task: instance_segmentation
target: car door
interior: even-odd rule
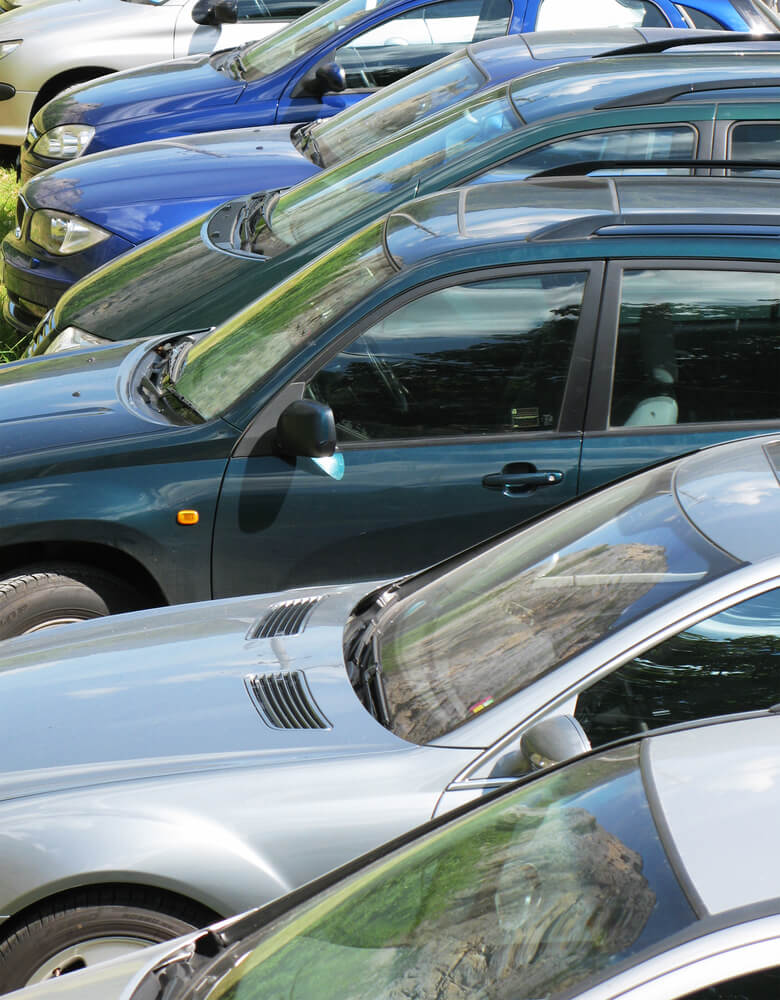
[[[433,0],[380,20],[374,19],[370,27],[350,35],[343,34],[324,52],[320,51],[298,71],[280,99],[277,120],[281,122],[294,122],[333,113],[353,104],[380,87],[387,85],[473,41],[506,34],[513,14],[512,0]],[[324,92],[320,98],[307,93],[307,82],[315,78],[318,68],[334,62],[344,70],[346,89],[339,92]]]
[[[219,502],[214,539],[213,593],[222,596],[324,582],[397,576],[429,564],[576,495],[584,390],[589,372],[594,319],[601,288],[601,262],[465,275],[415,290],[410,299],[393,302],[349,332],[315,368],[301,373],[298,391],[333,408],[340,449],[331,459],[288,459],[272,454],[234,454],[228,466]]]
[[[780,404],[776,389],[780,372],[776,342],[780,325],[780,267],[756,262],[628,260],[609,264],[583,450],[580,487],[587,490],[661,460],[725,440],[776,430],[780,425]]]

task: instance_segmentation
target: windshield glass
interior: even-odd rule
[[[241,50],[241,60],[247,79],[252,80],[268,75],[282,68],[299,56],[308,52],[321,44],[367,13],[382,7],[391,0],[329,0],[272,35]]]
[[[473,94],[486,83],[486,78],[463,50],[386,87],[335,116],[315,123],[308,132],[316,146],[323,166],[327,167],[350,158],[378,143],[384,142],[397,132]]]
[[[671,490],[675,464],[645,473],[589,498],[441,573],[389,608],[381,622],[380,660],[395,733],[410,741],[422,744],[441,736],[492,707],[608,634],[682,593],[734,568],[735,562],[696,531],[680,509]]]
[[[384,251],[382,240],[383,220],[368,227],[287,279],[190,349],[175,388],[204,418],[214,417],[228,408],[250,388],[262,380],[277,366],[395,271]]]
[[[518,127],[520,120],[514,111],[503,84],[474,99],[442,112],[361,155],[309,179],[277,197],[270,207],[266,219],[258,223],[252,243],[255,252],[261,252],[267,241],[267,225],[274,236],[291,246],[319,233],[391,195],[411,197],[419,180],[428,171],[443,166],[467,151]]]
[[[510,793],[427,836],[322,893],[238,946],[224,961],[231,969],[208,995],[209,1000],[455,1000],[537,1000],[558,995],[608,971],[618,963],[693,923],[696,919],[677,882],[658,837],[642,780],[637,746],[628,746],[574,763]]]

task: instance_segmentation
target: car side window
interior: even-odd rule
[[[733,160],[741,159],[752,161],[767,161],[777,164],[780,157],[780,122],[746,122],[733,125],[729,133],[729,158]],[[729,171],[730,174],[737,174],[777,176],[777,170],[767,170],[744,168],[736,168]]]
[[[595,747],[611,740],[664,726],[738,712],[766,709],[780,702],[780,590],[776,589],[740,603],[666,640],[598,680],[578,695],[575,715]]]
[[[369,328],[321,369],[307,387],[308,396],[332,406],[340,441],[377,440],[550,431],[557,428],[586,281],[586,274],[572,272],[527,276],[517,276],[445,287],[413,300]]]
[[[408,11],[359,35],[335,51],[333,58],[344,70],[348,89],[371,89],[387,85],[470,43],[506,34],[512,12],[511,0],[445,0]]]
[[[780,967],[774,967],[733,978],[729,980],[706,987],[693,993],[688,994],[680,1000],[776,1000],[780,993]]]
[[[714,30],[719,31],[724,29],[724,25],[713,17],[686,4],[674,4],[678,9],[694,28]]]
[[[318,6],[322,0],[238,0],[237,9],[237,15],[238,21],[267,19],[280,19],[291,20],[299,17]]]
[[[590,0],[586,4],[580,0],[541,0],[534,30],[568,30],[578,28],[619,27],[667,27],[670,23],[657,5],[647,0]]]
[[[470,183],[488,183],[523,179],[538,172],[568,164],[622,160],[651,160],[675,158],[690,159],[696,155],[697,133],[691,125],[643,127],[591,133],[559,139],[523,153],[489,170]],[[690,168],[652,168],[652,173],[690,174]],[[643,172],[643,168],[637,169],[610,168],[610,174]]]
[[[627,270],[623,274],[610,420],[612,427],[651,427],[667,425],[777,419],[780,414],[777,387],[780,376],[780,273],[741,271],[680,269]]]

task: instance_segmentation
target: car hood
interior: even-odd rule
[[[245,82],[231,79],[228,75],[213,68],[209,56],[195,56],[154,64],[138,69],[118,73],[72,88],[48,103],[34,118],[39,133],[62,123],[79,122],[97,126],[105,122],[137,120],[181,111],[230,105],[236,102],[245,88]]]
[[[360,703],[347,677],[342,654],[343,627],[356,603],[379,584],[366,582],[152,610],[63,627],[63,631],[22,637],[4,642],[0,664],[0,718],[4,735],[3,770],[0,780],[0,800],[114,781],[271,763],[397,750],[409,747],[373,719]],[[274,729],[264,718],[248,678],[300,671],[305,681],[306,695],[322,716],[327,728]],[[297,634],[257,637],[257,631],[280,602],[308,598],[311,611]]]
[[[128,407],[120,397],[118,386],[133,369],[147,349],[144,344],[132,343],[72,352],[66,352],[0,366],[0,482],[7,482],[23,474],[23,469],[39,463],[45,454],[52,451],[62,458],[63,449],[71,445],[78,449],[106,441],[114,450],[120,437],[141,433],[171,433],[171,424],[153,420]]]
[[[260,189],[293,185],[321,171],[300,153],[291,140],[292,125],[281,125],[212,133],[144,143],[92,155],[71,164],[62,164],[35,177],[25,186],[25,198],[32,208],[53,208],[81,216],[135,243],[150,239],[229,200]]]
[[[29,181],[23,194],[32,208],[54,208],[80,216],[134,243],[142,243],[234,198],[268,187],[281,187],[296,184],[321,170],[299,153],[290,138],[292,125],[273,125],[257,128],[216,132],[140,144],[107,151],[48,170]]]

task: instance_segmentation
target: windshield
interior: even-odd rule
[[[329,0],[272,35],[241,50],[240,56],[246,79],[253,80],[271,74],[287,65],[297,57],[310,51],[368,13],[386,5],[391,0]]]
[[[309,179],[277,197],[269,207],[266,217],[257,224],[251,248],[259,253],[267,241],[267,225],[276,238],[292,246],[333,226],[391,195],[411,197],[417,185],[426,172],[444,165],[469,150],[518,127],[520,120],[507,97],[506,86],[502,85],[474,99],[442,112],[361,155]]]
[[[313,140],[324,168],[348,159],[378,143],[384,142],[395,133],[471,95],[485,85],[486,78],[466,53],[462,50],[386,87],[335,116],[315,123],[301,133],[301,151],[305,150],[305,141],[307,137]]]
[[[697,532],[681,511],[671,490],[675,464],[645,473],[592,496],[450,568],[432,571],[435,577],[389,608],[379,624],[381,635],[379,655],[395,733],[412,742],[425,743],[439,737],[514,694],[577,653],[670,599],[734,568],[736,563]]]
[[[176,390],[205,418],[214,417],[228,408],[250,388],[265,378],[271,370],[297,351],[330,323],[396,271],[382,248],[383,220],[371,225],[281,283],[193,347],[188,353],[180,376],[176,382]]]
[[[692,924],[696,919],[676,880],[657,834],[641,776],[638,747],[628,746],[577,762],[528,784],[422,838],[314,898],[237,946],[224,962],[229,970],[208,995],[208,1000],[459,1000],[539,1000],[573,990],[577,985],[609,972],[617,963]]]

